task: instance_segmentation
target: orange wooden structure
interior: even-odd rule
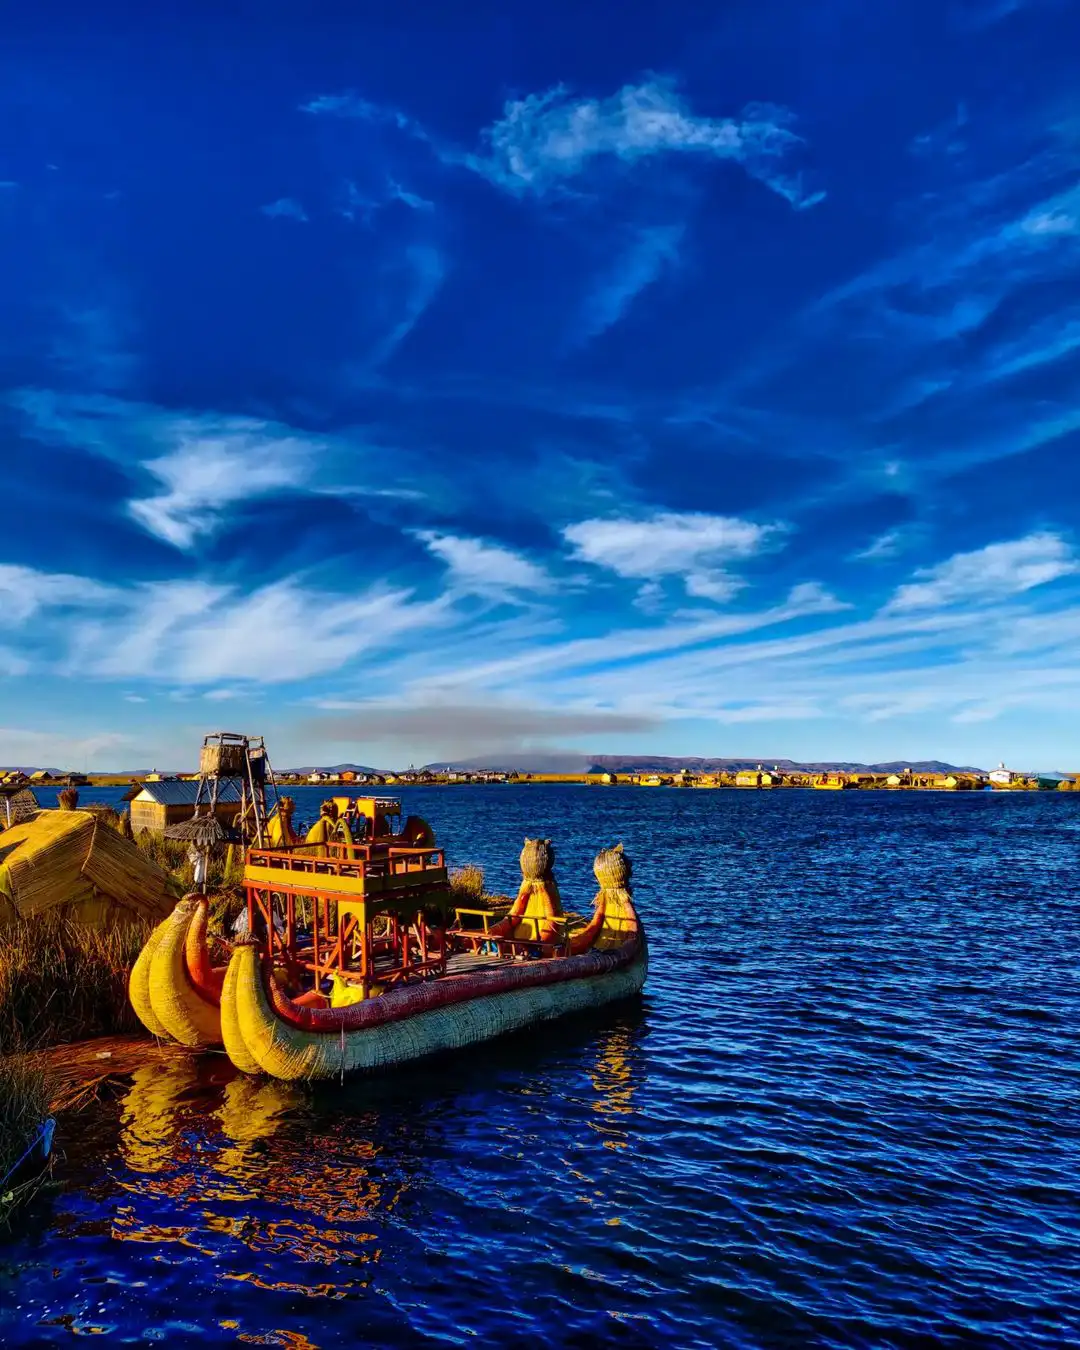
[[[390,830],[390,819],[401,814],[398,801],[385,798],[336,799],[338,837],[326,843],[248,849],[244,878],[250,932],[256,937],[269,964],[282,967],[291,981],[319,992],[323,981],[336,975],[365,999],[387,987],[445,972],[448,953],[444,919],[450,895],[444,852],[438,847],[411,844]]]

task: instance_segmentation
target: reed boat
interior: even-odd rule
[[[239,1071],[287,1080],[335,1079],[459,1048],[637,994],[646,980],[648,960],[645,932],[632,900],[630,860],[620,845],[600,851],[593,866],[599,889],[589,918],[565,914],[554,872],[554,850],[549,839],[526,839],[520,855],[522,886],[505,914],[453,905],[444,855],[427,823],[413,816],[395,831],[401,803],[389,798],[335,799],[335,810],[324,812],[317,842],[293,842],[290,830],[278,830],[270,847],[249,847],[245,859],[243,933],[228,942],[210,932],[208,900],[202,894],[185,897],[151,935],[130,974],[129,1000],[149,1032],[194,1048],[223,1048]]]

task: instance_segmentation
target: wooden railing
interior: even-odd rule
[[[444,850],[407,846],[368,844],[331,844],[305,846],[303,853],[295,849],[249,849],[247,856],[247,865],[290,873],[301,873],[332,876],[397,876],[409,873],[445,869]]]
[[[495,956],[506,956],[537,951],[543,956],[563,956],[569,953],[569,921],[567,917],[521,917],[515,923],[515,936],[492,936],[490,929],[492,922],[499,922],[502,918],[487,910],[464,908],[455,908],[455,925],[447,931],[447,937],[463,939],[476,954],[486,953]],[[557,935],[554,940],[539,941],[540,928],[556,928]],[[463,917],[481,918],[482,927],[468,927],[462,923]],[[517,935],[520,929],[525,929],[523,935]]]

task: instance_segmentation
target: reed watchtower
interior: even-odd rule
[[[244,844],[263,848],[269,841],[267,827],[268,818],[277,805],[277,789],[263,738],[227,732],[219,732],[206,735],[200,754],[199,781],[193,815],[215,816],[219,797],[225,784],[231,784],[239,796],[241,805],[234,826]]]

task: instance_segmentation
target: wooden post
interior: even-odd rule
[[[371,927],[368,920],[366,901],[361,901],[359,920],[362,926],[361,963],[361,997],[366,1000],[369,996],[372,973],[372,956]]]

